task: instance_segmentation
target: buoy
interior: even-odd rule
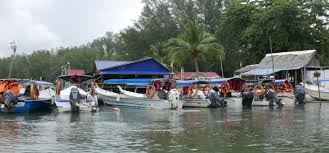
[[[119,112],[121,110],[117,107],[116,107],[112,109],[114,112]]]

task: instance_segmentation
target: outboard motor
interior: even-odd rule
[[[241,94],[242,96],[242,106],[244,107],[248,107],[248,108],[252,107],[252,102],[254,97],[252,88],[248,88],[250,89],[246,89],[242,90]]]
[[[178,109],[182,108],[182,103],[180,99],[180,92],[176,89],[171,89],[168,93],[168,99],[171,105],[171,109]]]
[[[7,90],[4,94],[4,101],[5,107],[3,108],[5,112],[13,112],[16,104],[17,104],[17,98],[15,94],[12,90]]]
[[[70,97],[71,111],[74,112],[78,112],[80,111],[80,107],[79,104],[82,98],[82,96],[79,91],[79,89],[74,87],[75,88],[71,88],[70,95],[69,99]]]
[[[297,84],[299,85],[296,85],[294,90],[295,100],[296,105],[297,103],[300,104],[305,104],[305,86],[304,88],[301,84]]]
[[[218,87],[214,86],[212,90],[208,91],[208,99],[210,100],[211,104],[210,103],[209,107],[223,107],[227,106],[227,102],[226,102],[224,97],[219,95],[218,92],[219,91]]]
[[[269,102],[270,106],[273,106],[273,102],[274,102],[280,107],[284,106],[283,105],[282,101],[281,103],[282,99],[283,98],[279,98],[276,93],[273,89],[268,89],[265,94],[265,97],[268,101],[269,99],[270,104]]]
[[[160,89],[157,94],[158,98],[161,99],[166,99],[166,97],[167,93],[162,89]]]

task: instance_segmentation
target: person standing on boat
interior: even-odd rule
[[[209,96],[208,97],[211,102],[211,105],[208,107],[223,107],[227,106],[227,102],[225,101],[224,97],[219,95],[218,92],[219,94],[219,88],[216,86],[214,86],[208,93]]]
[[[294,90],[295,100],[295,104],[305,104],[305,89],[300,83],[296,85]]]

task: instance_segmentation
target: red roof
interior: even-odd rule
[[[215,72],[199,72],[201,77],[214,78],[220,78],[220,76]],[[195,78],[196,78],[197,74],[196,72],[184,72],[183,75],[184,73],[183,79],[186,80],[191,80]],[[181,74],[180,72],[176,72],[174,76],[174,79],[178,79],[176,80],[180,79]]]
[[[68,70],[68,75],[77,75],[75,74],[81,75],[85,74],[85,71],[84,70],[76,69],[72,69]]]

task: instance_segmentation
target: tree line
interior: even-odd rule
[[[270,38],[273,48],[273,52],[295,51],[300,50],[316,49],[320,56],[322,65],[329,65],[329,38],[328,19],[329,2],[324,0],[143,0],[144,8],[138,20],[132,25],[117,33],[108,32],[102,37],[96,39],[89,43],[74,47],[59,48],[48,50],[41,50],[35,51],[31,54],[21,54],[16,56],[12,76],[19,78],[25,78],[53,80],[60,74],[62,65],[70,62],[71,68],[84,69],[88,72],[92,71],[95,59],[128,60],[135,60],[152,56],[177,72],[182,66],[187,71],[210,71],[221,72],[220,60],[223,60],[224,76],[231,76],[234,70],[246,65],[258,63],[270,50]],[[10,58],[0,58],[0,78],[8,78]]]

